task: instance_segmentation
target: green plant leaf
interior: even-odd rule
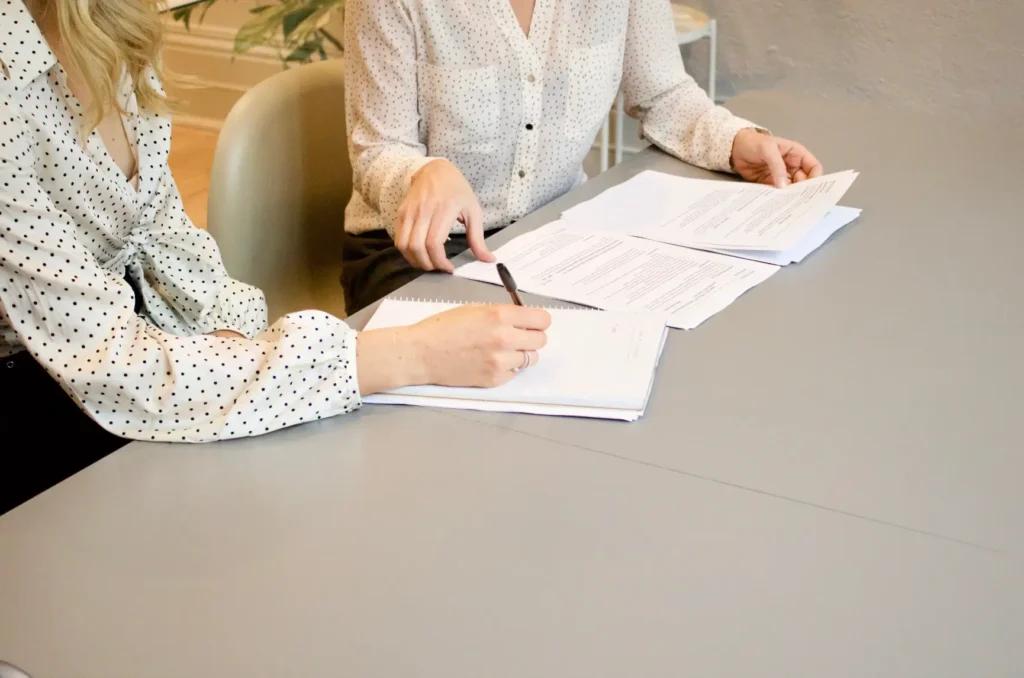
[[[190,30],[195,10],[199,9],[198,19],[198,23],[202,22],[211,6],[219,0],[205,0],[200,2],[176,9],[171,11],[171,16],[173,20],[182,22],[187,30]]]
[[[195,9],[195,5],[193,5],[173,10],[171,15],[173,20],[182,22],[187,32],[190,29],[190,24],[192,11]]]
[[[322,31],[323,27],[330,21],[334,7],[326,6],[321,6],[312,13],[285,37],[283,46],[287,49],[295,49],[311,41],[323,42],[324,38]],[[313,0],[319,2],[322,0]]]
[[[304,63],[309,61],[313,54],[323,50],[322,41],[317,39],[313,39],[301,45],[286,56],[285,61],[290,62],[300,62]]]
[[[234,49],[236,53],[243,53],[255,47],[272,43],[280,28],[281,15],[289,8],[278,5],[254,15],[240,27],[235,36]]]
[[[288,13],[282,19],[282,34],[286,40],[304,21],[312,16],[317,11],[317,7],[309,7],[307,6]]]
[[[339,51],[343,52],[344,50],[343,44],[331,33],[325,29],[321,28],[318,32],[325,40],[333,46]]]
[[[315,55],[326,58],[327,48],[341,49],[341,44],[336,38],[325,30],[336,10],[343,9],[345,4],[344,0],[278,0],[272,3],[266,2],[250,9],[250,17],[237,31],[234,44],[234,52],[239,55],[259,46],[271,46],[281,50],[281,58],[284,63],[306,63]]]
[[[215,4],[218,0],[208,0],[200,6],[202,7],[200,14],[199,19],[200,24],[204,20],[207,13],[214,3]]]

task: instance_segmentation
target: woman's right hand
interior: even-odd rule
[[[490,387],[498,386],[512,379],[518,370],[528,364],[525,353],[529,353],[529,365],[537,364],[539,357],[537,352],[547,343],[546,331],[551,321],[550,315],[546,310],[510,305],[492,306],[462,306],[426,319],[411,328],[427,366],[429,383],[451,386]]]
[[[529,364],[535,365],[539,357],[537,353],[546,343],[546,331],[552,319],[546,310],[507,305],[493,306],[463,306],[435,315],[413,326],[366,331],[358,334],[357,351],[359,385],[362,395],[413,385],[431,384],[468,387],[494,387],[508,382],[527,361],[525,353],[529,353]]]
[[[394,235],[394,244],[411,266],[427,271],[438,270],[450,273],[455,269],[447,258],[444,245],[455,222],[460,221],[465,225],[468,245],[479,260],[489,262],[495,259],[484,243],[483,212],[471,187],[460,171],[448,160],[438,159],[430,162],[418,170],[412,179],[409,190],[399,210]]]

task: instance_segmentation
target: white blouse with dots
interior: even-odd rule
[[[83,110],[65,85],[65,73],[20,0],[0,0],[0,359],[26,349],[89,415],[107,430],[126,438],[167,441],[204,441],[252,435],[352,410],[360,404],[356,371],[355,333],[342,321],[320,311],[287,315],[268,329],[262,292],[228,277],[213,238],[190,223],[167,165],[170,142],[170,120],[138,110],[129,81],[121,90],[125,128],[138,159],[137,191],[108,154],[98,132],[79,142]],[[254,341],[206,336],[215,330],[235,330]],[[141,294],[138,314],[132,284]]]
[[[676,44],[669,0],[537,0],[528,37],[522,30],[508,0],[441,2],[434,0],[349,0],[346,5],[345,51],[348,126],[356,190],[346,216],[346,229],[355,233],[384,228],[393,233],[397,213],[413,173],[436,156],[449,159],[463,172],[480,201],[488,230],[508,225],[583,182],[582,163],[621,86],[627,112],[640,120],[645,139],[688,162],[713,170],[729,171],[734,134],[752,124],[715,105],[685,72]],[[458,223],[451,232],[465,231]]]

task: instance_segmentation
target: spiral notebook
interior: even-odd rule
[[[510,382],[494,388],[465,388],[434,386],[416,386],[365,397],[364,403],[392,404],[635,421],[644,414],[667,332],[663,317],[641,314],[553,308],[547,344],[539,353],[539,362],[516,375]],[[385,298],[366,326],[366,330],[410,325],[460,304],[447,302]]]

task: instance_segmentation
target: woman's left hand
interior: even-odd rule
[[[734,137],[732,156],[732,164],[737,173],[746,181],[767,184],[782,188],[790,184],[819,176],[823,173],[822,164],[802,144],[786,139],[762,133],[753,129],[743,129]]]

